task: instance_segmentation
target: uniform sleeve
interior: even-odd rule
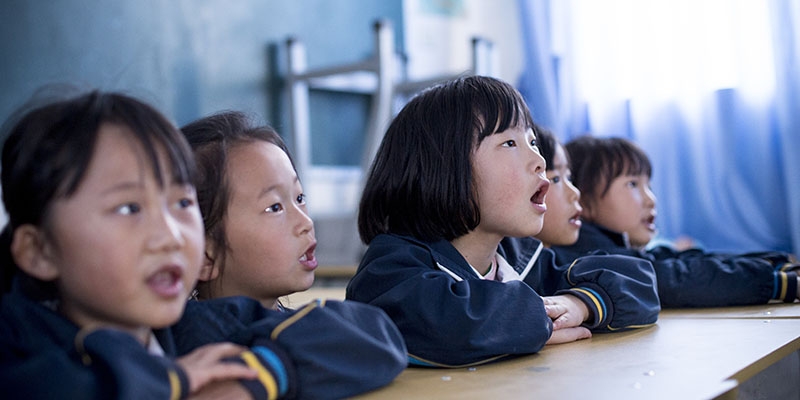
[[[708,253],[697,249],[678,252],[668,247],[660,246],[647,251],[644,255],[652,260],[657,275],[659,292],[663,307],[705,307],[765,304],[771,300],[793,302],[797,296],[797,266],[779,253],[754,253],[737,255]]]
[[[271,340],[253,340],[249,348],[236,356],[226,359],[226,361],[237,362],[257,371],[257,379],[240,379],[239,381],[255,400],[264,399],[287,399],[296,397],[296,385],[294,384],[297,380],[292,362],[289,358],[287,353]]]
[[[168,398],[173,399],[187,398],[189,394],[189,383],[184,371],[171,359],[150,354],[144,348],[134,337],[124,332],[107,329],[100,329],[88,333],[80,332],[75,340],[76,349],[84,364],[103,374],[97,379],[101,382],[114,382],[114,398],[121,399]]]
[[[152,355],[132,336],[124,332],[107,329],[79,332],[76,326],[59,315],[18,295],[11,294],[4,296],[0,324],[0,397],[19,399],[131,399],[182,398],[188,395],[188,382],[183,371],[168,358]]]
[[[586,322],[585,326],[595,331],[616,331],[649,326],[656,323],[660,309],[660,303],[656,285],[656,277],[651,264],[645,260],[624,256],[606,255],[608,256],[587,256],[576,259],[566,271],[566,278],[570,287],[556,292],[556,294],[574,294],[587,303],[594,312],[592,320]]]
[[[280,312],[263,308],[257,301],[242,297],[192,302],[173,332],[180,353],[185,353],[203,344],[224,341],[228,341],[249,347],[252,354],[250,365],[272,366],[272,371],[276,371],[271,378],[280,389],[282,380],[286,385],[279,397],[320,398],[340,398],[353,396],[389,384],[406,367],[405,346],[397,329],[381,310],[362,304],[348,302],[316,301],[291,312]],[[270,385],[260,384],[266,388]]]
[[[559,264],[553,251],[549,249],[543,249],[538,259],[537,264],[524,279],[530,285],[544,296],[571,294],[582,300],[593,315],[583,325],[594,331],[613,331],[648,326],[656,322],[660,311],[659,298],[656,287],[656,276],[651,263],[647,260],[633,257],[603,254],[578,257],[566,264]],[[511,251],[510,243],[506,243],[505,250]]]
[[[300,398],[344,398],[379,388],[388,384],[405,369],[407,364],[405,344],[398,329],[380,309],[364,304],[348,301],[317,300],[307,304],[273,329],[270,337],[290,354],[300,377],[298,392]]]
[[[523,282],[510,282],[506,283],[473,279],[461,279],[436,268],[430,249],[388,236],[381,236],[372,241],[355,276],[351,280],[347,288],[347,298],[377,306],[384,310],[400,329],[408,347],[410,364],[440,367],[460,367],[493,361],[511,355],[537,353],[551,336],[552,323],[545,311],[542,299],[535,291]]]
[[[45,348],[34,351],[23,350],[4,340],[0,342],[0,386],[4,397],[19,399],[102,399],[113,398],[113,383],[100,381],[95,372],[88,368],[82,366],[69,356],[68,352],[61,348]]]

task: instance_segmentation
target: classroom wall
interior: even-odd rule
[[[79,86],[124,91],[150,101],[179,125],[221,109],[241,109],[273,125],[282,133],[288,133],[287,108],[282,98],[282,76],[286,70],[285,41],[292,35],[306,44],[309,68],[359,60],[373,54],[373,24],[379,17],[392,21],[396,31],[396,48],[403,49],[402,0],[294,0],[289,2],[274,0],[144,0],[135,1],[70,0],[48,1],[5,0],[0,5],[0,89],[0,117],[3,121],[39,87],[64,82]],[[312,124],[326,127],[320,148],[329,150],[316,155],[323,163],[351,163],[349,148],[360,140],[369,99],[356,97],[336,98],[327,102],[315,96],[312,101],[317,103]]]
[[[285,41],[292,36],[304,42],[309,69],[353,63],[371,57],[374,49],[373,23],[380,18],[391,22],[395,31],[395,49],[407,57],[409,77],[418,80],[434,75],[462,73],[471,67],[471,38],[480,37],[493,41],[493,75],[515,83],[522,68],[516,0],[453,0],[445,2],[434,0],[149,0],[127,1],[80,0],[39,1],[5,0],[0,3],[0,117],[3,121],[41,86],[65,83],[81,87],[123,91],[152,103],[179,125],[216,111],[230,108],[245,111],[274,126],[292,146],[283,78],[286,70]],[[370,103],[369,96],[315,91],[310,97],[313,164],[356,167],[359,163]],[[316,181],[303,183],[310,192],[309,206],[317,228],[322,263],[343,264],[356,263],[362,250],[354,227],[358,184],[350,182],[345,196],[319,189]],[[326,219],[326,210],[337,210],[338,214]],[[0,211],[0,223],[5,224],[6,214]],[[358,174],[345,177],[357,181]]]
[[[36,88],[51,82],[68,82],[106,89],[124,90],[151,101],[180,124],[222,108],[235,108],[255,113],[282,128],[286,123],[277,119],[274,90],[282,83],[279,79],[285,58],[279,53],[286,39],[293,35],[307,43],[309,66],[353,61],[371,54],[373,43],[371,26],[377,18],[388,18],[402,32],[402,1],[342,0],[297,0],[289,2],[274,0],[147,0],[118,2],[77,0],[45,1],[5,0],[0,7],[0,52],[4,61],[0,66],[0,89],[4,95],[0,101],[0,115],[3,119]],[[397,34],[397,47],[402,48],[403,34]]]

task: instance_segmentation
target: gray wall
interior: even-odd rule
[[[81,87],[123,91],[148,101],[179,125],[222,109],[235,109],[247,112],[272,125],[292,144],[288,123],[288,107],[282,88],[286,67],[285,41],[292,35],[306,45],[308,67],[312,69],[356,62],[372,56],[374,47],[374,23],[378,18],[389,19],[395,28],[396,49],[403,51],[403,0],[155,0],[115,1],[93,0],[3,0],[0,5],[0,117],[3,121],[41,86],[65,83]],[[332,165],[359,165],[370,99],[362,95],[314,91],[311,96],[312,163]],[[354,216],[329,219],[315,218],[319,243],[316,254],[323,264],[351,264],[358,261],[362,247],[357,237]],[[5,225],[6,215],[0,211],[0,225]]]
[[[3,121],[40,86],[55,83],[68,83],[87,87],[125,91],[152,103],[179,125],[221,109],[238,109],[254,114],[288,135],[287,107],[280,89],[285,68],[284,42],[291,35],[306,43],[309,68],[354,62],[370,56],[373,49],[373,22],[380,17],[393,22],[398,49],[402,49],[402,0],[161,0],[113,1],[91,0],[4,0],[0,6],[0,93],[0,117]],[[353,156],[353,146],[360,146],[369,100],[361,96],[314,93],[312,97],[312,129],[321,133],[313,161],[325,164],[358,164],[359,158]]]

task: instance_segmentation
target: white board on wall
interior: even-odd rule
[[[404,0],[403,5],[405,45],[408,59],[408,77],[413,80],[424,79],[445,74],[458,74],[470,69],[472,65],[472,40],[477,36],[493,42],[492,72],[495,76],[514,84],[518,80],[523,68],[522,53],[522,37],[520,33],[517,0]]]

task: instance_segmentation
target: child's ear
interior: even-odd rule
[[[199,281],[210,281],[216,279],[219,275],[219,269],[215,250],[209,239],[206,242],[204,257],[204,261],[201,267],[199,277]]]
[[[28,275],[43,281],[52,281],[59,277],[59,270],[51,260],[47,253],[47,243],[43,233],[37,228],[30,224],[25,224],[14,230],[11,248],[11,253],[17,266]]]

